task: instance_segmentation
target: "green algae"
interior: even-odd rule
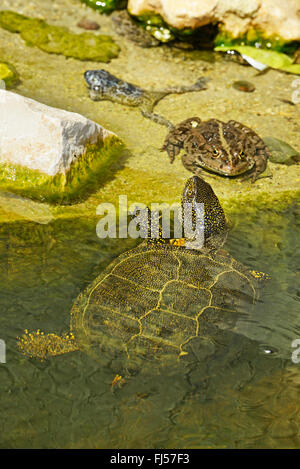
[[[261,49],[271,50],[288,54],[293,54],[299,46],[299,42],[295,41],[288,41],[284,39],[277,35],[267,35],[263,32],[252,28],[248,30],[246,34],[236,37],[232,36],[229,32],[225,31],[221,27],[215,40],[215,47],[228,47],[232,48],[235,46],[249,46]]]
[[[0,80],[3,80],[7,89],[12,88],[19,83],[19,76],[17,71],[14,66],[6,62],[0,62]]]
[[[50,206],[44,203],[35,202],[30,199],[18,196],[12,193],[0,191],[0,205],[1,209],[7,213],[12,214],[16,216],[16,218],[20,218],[32,221],[36,223],[43,224],[47,224],[51,222],[54,218],[51,212]]]
[[[81,1],[94,9],[95,9],[101,13],[110,13],[115,10],[119,9],[126,8],[127,4],[127,0],[100,0],[102,1],[96,0],[81,0]]]
[[[74,34],[64,27],[60,27],[47,24],[44,20],[40,19],[27,17],[11,11],[0,11],[0,27],[14,33],[19,33],[28,46],[35,46],[48,53],[61,54],[67,57],[72,57],[76,59],[83,60],[99,61],[107,63],[113,58],[117,57],[120,49],[111,37],[107,35],[98,35],[93,33],[85,32],[78,34]]]
[[[112,176],[111,167],[120,157],[124,149],[123,143],[115,137],[110,137],[103,142],[87,146],[84,154],[73,163],[67,173],[59,173],[54,176],[50,176],[37,170],[32,170],[18,165],[0,164],[0,189],[4,191],[10,191],[17,194],[44,202],[68,204],[83,200]]]
[[[215,51],[220,52],[225,52],[229,50],[233,49],[261,63],[266,65],[271,68],[294,74],[300,74],[300,64],[293,64],[293,59],[284,53],[270,50],[262,49],[254,47],[248,46],[236,45],[234,46],[219,46],[215,47]]]

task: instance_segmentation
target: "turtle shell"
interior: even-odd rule
[[[113,261],[76,300],[71,311],[71,329],[74,333],[80,346],[88,351],[92,350],[101,356],[104,351],[124,352],[128,357],[141,356],[149,358],[157,358],[161,355],[183,356],[188,354],[195,341],[201,341],[201,337],[205,337],[209,325],[227,328],[233,325],[238,313],[250,308],[256,298],[256,281],[245,267],[232,258],[225,250],[213,253],[190,250],[182,247],[151,245],[144,244],[123,254]]]

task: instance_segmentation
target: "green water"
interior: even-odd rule
[[[61,333],[69,330],[69,311],[76,296],[118,255],[136,244],[134,240],[101,240],[96,237],[96,219],[58,220],[42,225],[27,221],[2,224],[0,228],[0,338],[6,341],[7,349],[6,364],[0,364],[0,387],[1,405],[0,428],[0,448],[82,448],[195,448],[300,447],[299,395],[300,366],[291,362],[291,341],[300,337],[299,302],[300,298],[299,265],[300,208],[295,202],[283,212],[272,210],[250,216],[239,215],[234,219],[226,247],[238,259],[254,269],[269,273],[272,279],[266,283],[261,299],[249,313],[242,314],[234,330],[225,331],[214,339],[215,347],[204,347],[204,354],[189,364],[177,363],[165,370],[153,367],[153,373],[138,371],[120,387],[110,385],[117,371],[107,360],[104,364],[80,351],[42,361],[25,358],[16,348],[16,339],[25,329]]]
[[[14,64],[21,78],[15,92],[49,105],[82,114],[117,134],[125,143],[129,153],[112,178],[84,203],[56,208],[30,203],[16,196],[0,193],[1,220],[24,216],[30,221],[0,223],[0,338],[7,343],[6,363],[0,363],[0,448],[211,448],[300,447],[300,366],[291,361],[292,341],[300,337],[299,301],[300,229],[299,205],[293,202],[283,212],[277,208],[295,195],[300,179],[300,166],[267,163],[273,177],[260,179],[254,184],[222,178],[208,179],[232,222],[226,247],[235,258],[252,268],[270,274],[271,280],[266,283],[259,301],[251,309],[241,312],[234,327],[208,338],[194,359],[164,368],[145,360],[145,367],[126,377],[122,387],[111,387],[115,375],[122,372],[108,360],[97,360],[80,351],[42,361],[24,357],[17,348],[17,338],[26,329],[60,334],[69,331],[69,312],[76,297],[115,257],[135,245],[134,240],[101,240],[96,237],[96,218],[78,218],[80,214],[94,214],[99,202],[117,203],[118,194],[128,194],[128,202],[178,202],[186,179],[192,175],[183,168],[179,157],[172,166],[159,150],[166,136],[166,128],[143,118],[138,110],[107,101],[99,103],[90,101],[83,76],[87,69],[104,68],[118,77],[147,89],[156,90],[193,83],[203,75],[210,79],[207,90],[180,96],[169,96],[160,102],[156,111],[176,124],[194,115],[204,120],[215,118],[225,121],[235,119],[254,129],[261,137],[277,137],[299,151],[299,107],[290,105],[295,76],[271,70],[261,76],[252,68],[225,61],[215,54],[174,49],[167,46],[145,49],[116,34],[110,16],[100,14],[77,0],[61,0],[55,6],[52,0],[2,0],[1,9],[10,9],[26,16],[44,18],[50,25],[67,27],[73,34],[83,32],[76,26],[83,17],[98,22],[101,34],[110,34],[121,48],[119,56],[108,64],[81,61],[42,51],[36,47],[28,47],[19,35],[0,28],[0,60]],[[253,93],[242,93],[231,86],[237,80],[250,81],[256,88]]]

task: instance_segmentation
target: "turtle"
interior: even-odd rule
[[[203,245],[193,244],[196,230],[191,234],[190,225],[183,238],[164,238],[160,235],[156,239],[147,237],[136,247],[120,255],[78,296],[73,305],[70,315],[70,332],[61,336],[51,333],[25,331],[18,341],[19,348],[25,355],[43,360],[50,357],[78,350],[86,351],[101,361],[103,357],[119,357],[123,360],[142,363],[143,359],[151,362],[175,360],[195,356],[195,352],[210,333],[216,329],[220,331],[233,327],[238,314],[250,309],[259,297],[260,273],[248,270],[245,266],[235,259],[223,248],[228,229],[225,214],[217,197],[210,185],[198,176],[192,176],[185,184],[182,197],[182,204],[191,203],[193,208],[191,223],[195,229],[195,204],[204,204]],[[186,220],[182,216],[184,225]]]

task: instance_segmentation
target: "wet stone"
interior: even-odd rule
[[[247,81],[241,80],[237,80],[239,81],[236,81],[232,84],[233,88],[239,91],[246,92],[251,92],[255,91],[255,86],[251,83]]]

